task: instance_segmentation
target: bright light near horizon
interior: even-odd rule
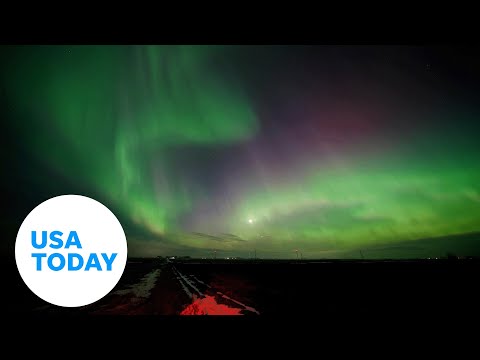
[[[248,219],[248,223],[252,224],[253,223],[253,219],[249,218],[251,219]]]

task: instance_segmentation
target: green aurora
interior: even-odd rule
[[[295,162],[279,158],[277,162],[285,164],[280,173],[271,171],[268,163],[258,155],[256,174],[253,166],[243,168],[240,160],[235,175],[224,174],[223,162],[235,168],[236,157],[216,158],[224,151],[247,148],[267,131],[260,104],[250,90],[257,79],[233,75],[240,62],[234,55],[248,49],[215,46],[33,46],[13,48],[2,73],[8,99],[18,120],[11,125],[30,156],[68,180],[70,192],[78,192],[78,184],[107,203],[115,213],[147,234],[140,237],[129,226],[125,227],[131,255],[162,255],[166,253],[205,255],[216,249],[229,254],[247,256],[255,248],[266,257],[292,257],[298,248],[308,257],[332,257],[357,256],[357,250],[390,247],[453,235],[480,232],[480,151],[475,139],[478,110],[441,113],[446,120],[434,132],[428,125],[413,132],[413,136],[393,139],[389,146],[375,145],[382,136],[375,133],[343,149],[335,148],[333,157],[302,159]],[[175,153],[185,151],[193,164],[204,150],[209,155],[201,162],[209,169],[198,173],[198,185],[195,171],[188,169],[189,160],[181,162]],[[217,181],[227,183],[225,189],[241,184],[232,195],[221,187],[202,188],[207,173]],[[447,251],[478,254],[478,246],[459,250],[452,239]],[[216,211],[203,212],[200,204],[205,207]],[[396,256],[387,251],[378,256]],[[291,147],[294,160],[297,150]]]
[[[162,157],[162,152],[170,146],[186,144],[221,144],[244,140],[256,132],[256,118],[248,103],[237,90],[228,88],[210,74],[206,57],[212,50],[202,47],[131,47],[76,46],[68,47],[37,48],[35,56],[22,58],[23,63],[14,65],[17,72],[11,77],[16,106],[27,112],[28,122],[19,125],[34,153],[67,176],[73,174],[105,197],[135,222],[159,234],[163,234],[170,225],[168,220],[189,209],[191,200],[188,191],[181,182],[169,177],[168,161]],[[19,77],[30,79],[28,85],[18,82]],[[149,168],[154,158],[155,171]]]

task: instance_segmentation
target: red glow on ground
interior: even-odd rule
[[[214,296],[206,296],[203,298],[197,298],[180,313],[180,315],[243,315],[239,312],[243,309],[236,308],[232,308],[226,305],[217,303]]]

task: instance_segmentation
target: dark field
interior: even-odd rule
[[[170,261],[159,259],[130,259],[117,287],[103,299],[89,306],[73,309],[61,308],[47,304],[29,291],[17,273],[12,275],[12,294],[3,300],[15,312],[23,314],[72,314],[127,315],[228,314],[259,316],[303,316],[307,315],[324,316],[353,316],[367,319],[371,316],[392,316],[418,314],[439,316],[466,316],[478,313],[479,295],[480,264],[478,260],[381,261],[276,261],[262,260],[238,261],[206,260]]]

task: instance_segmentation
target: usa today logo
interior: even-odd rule
[[[44,300],[52,304],[65,307],[76,307],[88,305],[101,299],[113,289],[122,276],[127,261],[127,243],[123,228],[113,213],[101,203],[88,197],[76,195],[64,195],[52,198],[40,204],[28,214],[18,231],[15,248],[16,263],[21,277],[32,292]]]

